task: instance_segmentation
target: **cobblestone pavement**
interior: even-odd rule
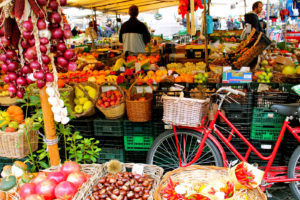
[[[291,192],[288,184],[276,184],[271,187],[271,188],[267,190],[267,193],[271,194],[273,196],[267,195],[268,196],[268,200],[296,200],[298,199],[294,198]]]

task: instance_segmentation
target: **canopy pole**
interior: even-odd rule
[[[207,3],[205,2],[208,0],[204,0],[204,23],[205,39],[205,61],[207,69],[208,67],[208,41],[207,26],[207,6],[206,8]]]
[[[267,36],[268,37],[269,37],[270,23],[269,24],[270,18],[270,0],[267,0],[267,34],[266,32]]]
[[[47,140],[55,140],[57,139],[54,121],[54,118],[53,113],[51,109],[51,106],[48,101],[48,96],[46,92],[46,87],[45,87],[39,91],[41,103],[42,110],[44,122],[45,137],[46,135]],[[60,157],[58,148],[58,144],[57,143],[55,144],[47,144],[49,153],[51,167],[55,167],[59,165],[60,163]]]
[[[246,0],[244,0],[244,5],[245,15],[247,11],[246,10],[247,7]]]

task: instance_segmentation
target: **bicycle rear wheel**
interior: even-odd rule
[[[176,144],[175,136],[173,130],[171,130],[163,133],[154,141],[152,146],[149,151],[147,157],[147,163],[156,165],[162,167],[166,172],[171,171],[180,167]],[[191,130],[178,130],[177,134],[181,157],[182,163],[183,166],[193,160],[199,148],[199,144],[201,141],[203,136],[201,133]],[[212,141],[208,138],[206,141],[203,151],[200,157],[194,164],[201,165],[207,165],[222,166],[222,159],[218,149]]]
[[[290,159],[288,167],[288,176],[289,178],[293,178],[300,177],[300,147],[299,145],[293,153]],[[297,199],[300,199],[300,184],[297,180],[297,182],[292,182],[289,184],[292,192]]]

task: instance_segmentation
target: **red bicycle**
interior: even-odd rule
[[[286,117],[272,152],[269,156],[265,156],[254,147],[244,136],[226,117],[220,110],[224,101],[232,94],[245,96],[245,93],[228,87],[222,87],[215,94],[218,98],[218,109],[212,121],[205,123],[203,119],[200,127],[178,127],[173,126],[173,130],[170,130],[163,133],[155,140],[147,155],[147,162],[162,167],[166,171],[174,170],[179,167],[186,167],[193,164],[204,165],[227,166],[228,162],[224,149],[219,141],[220,140],[234,153],[239,160],[243,161],[247,161],[251,152],[253,152],[262,160],[268,161],[266,167],[261,167],[265,171],[263,180],[262,187],[270,187],[272,184],[281,182],[290,183],[290,188],[297,199],[300,199],[300,190],[299,186],[300,176],[300,146],[297,147],[290,158],[288,166],[272,166],[273,162],[283,138],[286,130],[290,132],[299,143],[300,141],[300,127],[290,127],[290,121],[291,119],[300,117],[300,104],[273,105],[271,108],[273,111],[286,116]],[[232,138],[238,136],[246,145],[248,149],[244,156],[231,143]],[[219,129],[216,123],[218,118],[222,118],[231,129],[229,136],[225,136]],[[215,135],[219,138],[218,141]],[[220,92],[227,92],[225,94]]]

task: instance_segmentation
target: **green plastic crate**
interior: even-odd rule
[[[99,119],[95,119],[94,122],[94,132],[95,136],[123,136],[124,133],[123,128],[123,120],[121,119],[113,120]]]
[[[261,140],[276,141],[279,135],[280,131],[282,127],[282,124],[264,125],[266,124],[252,124],[251,129],[250,139]]]
[[[110,148],[102,148],[99,154],[99,156],[97,160],[98,163],[104,163],[109,161],[113,159],[114,160],[118,160],[122,162],[124,162],[124,149]]]
[[[253,116],[252,123],[254,124],[258,124],[262,123],[267,124],[280,124],[282,125],[284,121],[285,117],[284,115],[279,115],[281,114],[276,113],[271,110],[267,108],[254,108],[253,112]]]
[[[151,136],[124,136],[124,142],[125,150],[128,151],[148,151],[151,146],[153,142],[153,137]]]
[[[153,125],[151,121],[149,122],[132,122],[128,120],[124,120],[124,135],[127,136],[134,136],[132,135],[138,136],[142,135],[147,136],[152,136],[152,127]]]

